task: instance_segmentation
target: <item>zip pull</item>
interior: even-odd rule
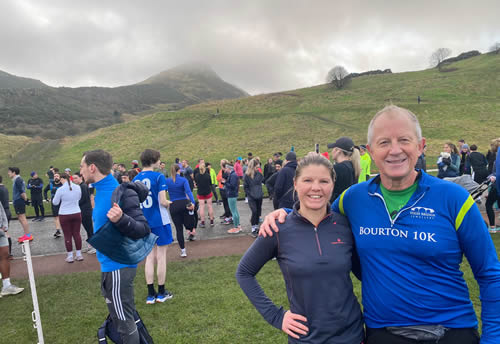
[[[317,245],[320,256],[322,256],[322,250],[320,244],[318,235],[317,231],[317,227],[314,227],[315,234],[316,238]]]

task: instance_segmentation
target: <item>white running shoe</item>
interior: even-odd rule
[[[1,296],[14,295],[21,293],[24,289],[11,284],[9,287],[3,288],[1,292]]]

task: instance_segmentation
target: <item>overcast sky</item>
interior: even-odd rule
[[[452,56],[473,49],[485,52],[495,42],[500,41],[500,0],[413,1],[387,0],[344,1],[294,0],[201,0],[197,1],[181,0],[136,1],[94,0],[77,1],[57,0],[2,0],[0,4],[0,69],[12,74],[39,79],[52,86],[117,86],[135,83],[180,64],[197,61],[207,63],[225,80],[253,94],[307,87],[323,83],[328,70],[335,65],[342,65],[350,72],[390,68],[395,72],[420,70],[428,67],[429,55],[438,48],[445,47],[452,49]]]

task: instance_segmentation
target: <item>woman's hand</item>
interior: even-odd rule
[[[267,237],[269,234],[269,236],[273,236],[273,231],[278,232],[279,230],[277,224],[276,226],[276,221],[277,219],[280,223],[284,223],[286,218],[287,214],[283,209],[278,209],[270,213],[265,217],[264,221],[260,227],[259,234],[259,236]]]
[[[285,333],[294,338],[299,339],[299,334],[303,335],[307,335],[308,331],[308,327],[303,324],[299,321],[306,323],[307,319],[303,316],[298,314],[293,313],[289,310],[285,313],[282,324],[282,329]]]

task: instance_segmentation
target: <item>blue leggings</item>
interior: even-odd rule
[[[240,224],[240,218],[239,213],[237,207],[237,197],[233,197],[235,198],[228,198],[228,202],[230,210],[232,214],[233,223],[235,227],[238,227]]]

